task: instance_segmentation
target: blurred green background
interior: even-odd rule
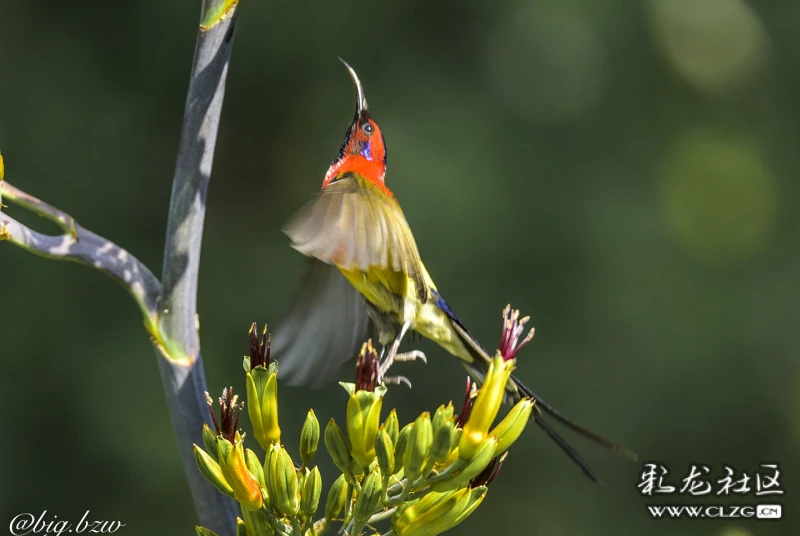
[[[390,150],[387,182],[401,201],[429,270],[443,294],[475,335],[491,348],[500,334],[500,310],[509,302],[531,316],[538,335],[520,356],[519,376],[559,409],[684,476],[690,463],[708,463],[719,477],[724,463],[751,472],[763,461],[781,462],[786,520],[651,520],[644,505],[670,501],[646,500],[637,491],[641,468],[574,437],[574,442],[605,480],[605,487],[593,486],[534,426],[516,446],[483,506],[454,534],[765,535],[800,534],[797,496],[800,479],[800,339],[796,335],[800,267],[798,186],[800,127],[800,4],[789,0],[757,3],[740,0],[575,0],[427,2],[279,2],[246,0],[239,20],[208,204],[199,296],[203,349],[210,390],[243,386],[241,359],[253,319],[279,327],[280,315],[305,260],[290,248],[279,226],[318,188],[352,115],[355,96],[339,55],[356,67]],[[89,508],[93,518],[124,521],[120,534],[192,534],[194,514],[172,434],[153,352],[134,303],[113,281],[79,265],[42,260],[10,245],[0,245],[0,394],[0,527],[20,512],[42,512],[75,521]],[[29,0],[4,3],[0,12],[0,143],[9,182],[73,214],[83,225],[112,239],[159,273],[167,209],[200,2],[187,0],[88,1]],[[413,393],[393,388],[385,406],[398,408],[402,423],[463,393],[464,372],[445,352],[422,340],[430,364],[400,365],[414,383]],[[305,410],[314,406],[321,421],[344,415],[345,393],[336,387],[321,391],[281,388],[282,424],[287,445],[295,447]],[[678,497],[671,502],[704,505],[702,498]],[[728,502],[753,503],[753,495]]]

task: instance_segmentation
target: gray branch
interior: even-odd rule
[[[148,268],[128,252],[112,242],[80,226],[71,216],[16,188],[3,180],[0,184],[0,193],[2,197],[57,223],[64,230],[65,234],[53,236],[36,232],[0,211],[0,240],[7,240],[31,252],[48,258],[75,261],[92,267],[111,276],[127,288],[141,309],[149,332],[154,328],[158,301],[161,290],[161,284]]]
[[[199,264],[207,193],[237,13],[237,0],[203,0],[195,54],[191,73],[169,211],[163,270],[163,286],[149,270],[131,254],[108,240],[78,225],[71,216],[33,197],[3,181],[0,172],[0,241],[7,241],[42,256],[81,262],[113,277],[126,287],[138,303],[157,350],[159,368],[183,464],[200,524],[211,529],[221,536],[234,536],[237,511],[236,502],[220,493],[203,478],[196,466],[192,446],[202,444],[202,426],[211,419],[205,400],[206,383],[200,351],[196,304]],[[64,234],[52,236],[36,232],[1,211],[3,199],[33,211],[59,225]]]

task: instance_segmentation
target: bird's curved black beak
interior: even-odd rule
[[[357,107],[356,111],[358,116],[361,116],[363,112],[367,112],[368,108],[367,102],[365,97],[363,87],[355,71],[347,62],[340,58],[338,59],[345,65],[352,79],[357,92]]]

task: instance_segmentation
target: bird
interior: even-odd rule
[[[443,298],[422,261],[414,236],[395,195],[386,185],[387,150],[385,138],[369,109],[362,84],[354,69],[340,58],[349,73],[356,90],[356,109],[339,151],[325,174],[321,190],[283,226],[293,248],[309,258],[306,274],[291,301],[290,309],[274,334],[273,355],[280,356],[279,376],[291,385],[321,387],[337,378],[336,371],[346,362],[356,356],[361,345],[372,332],[383,348],[380,372],[382,379],[392,360],[426,359],[421,352],[398,353],[400,342],[409,330],[433,341],[459,360],[476,381],[482,381],[492,357],[469,332]],[[532,416],[536,423],[580,468],[592,481],[601,483],[599,477],[582,456],[548,423],[547,416],[592,441],[628,458],[636,460],[636,454],[630,449],[565,416],[523,384],[516,376],[511,377],[506,398],[513,403],[526,396],[535,400]]]

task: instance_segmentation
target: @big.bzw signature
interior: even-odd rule
[[[61,535],[65,533],[88,534],[113,534],[126,525],[119,521],[93,520],[89,518],[90,510],[86,511],[80,520],[75,524],[66,520],[59,520],[57,515],[48,516],[46,510],[37,516],[31,513],[25,513],[19,514],[12,519],[9,526],[11,536],[43,535]]]

